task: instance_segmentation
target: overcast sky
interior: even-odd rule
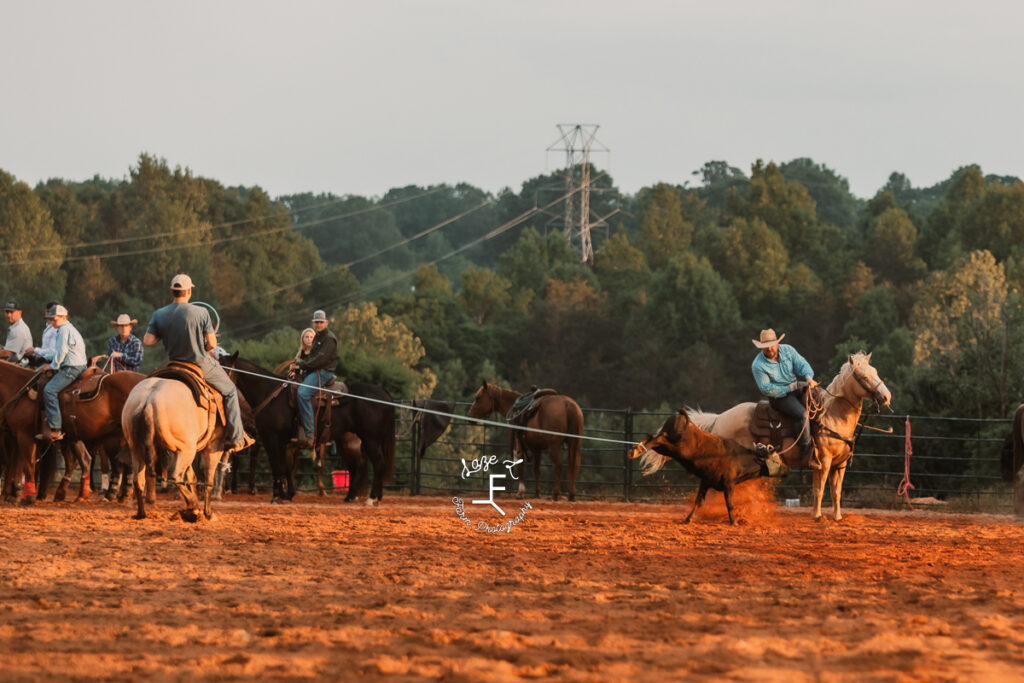
[[[1022,86],[1024,3],[982,1],[718,2],[678,0],[402,0],[238,2],[32,2],[2,0],[0,27],[0,168],[31,184],[50,177],[80,180],[96,175],[122,179],[144,150],[228,185],[260,185],[273,196],[302,191],[378,196],[395,186],[466,182],[493,192],[562,166],[565,156],[544,151],[558,139],[558,123],[599,124],[598,139],[612,152],[593,157],[626,193],[657,182],[684,183],[708,160],[724,160],[747,171],[756,158],[781,162],[806,155],[846,176],[857,196],[871,197],[894,170],[904,172],[916,186],[934,184],[962,165],[978,163],[986,173],[1024,176],[1024,90]]]

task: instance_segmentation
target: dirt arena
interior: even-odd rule
[[[216,519],[195,525],[169,519],[178,502],[163,494],[152,518],[133,522],[130,507],[97,502],[0,508],[0,678],[7,680],[97,680],[368,679],[475,681],[532,679],[599,680],[715,679],[785,681],[944,680],[1024,680],[1024,527],[1008,516],[850,510],[843,523],[813,523],[806,508],[788,509],[761,502],[752,493],[739,510],[745,525],[729,526],[719,496],[688,526],[679,523],[686,509],[680,504],[575,503],[536,501],[510,533],[487,534],[463,524],[450,498],[387,498],[378,509],[305,495],[289,506],[269,506],[264,497],[235,496],[215,506]],[[466,505],[465,516],[479,516],[481,507]]]

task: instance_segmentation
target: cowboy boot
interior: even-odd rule
[[[821,465],[817,457],[815,446],[813,441],[809,444],[801,444],[801,466],[816,470],[821,470]]]

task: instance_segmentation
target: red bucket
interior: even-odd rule
[[[333,486],[336,489],[349,488],[349,472],[344,470],[331,471]]]

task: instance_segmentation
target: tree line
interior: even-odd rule
[[[5,298],[19,298],[37,335],[46,301],[63,301],[94,354],[103,352],[113,318],[124,311],[144,323],[168,298],[168,281],[177,272],[188,272],[197,284],[194,296],[220,313],[222,345],[270,367],[293,355],[313,308],[327,309],[340,340],[342,376],[382,384],[398,397],[469,398],[483,378],[525,389],[533,384],[553,387],[595,407],[674,408],[684,404],[714,410],[757,397],[749,369],[756,351],[749,340],[772,326],[809,359],[820,380],[828,382],[851,351],[867,350],[895,396],[897,412],[1005,418],[1022,399],[1024,348],[1020,295],[1024,285],[1024,186],[1018,178],[986,175],[977,166],[964,166],[935,186],[916,188],[898,172],[867,201],[854,196],[842,175],[805,157],[780,164],[755,161],[747,172],[718,161],[706,163],[686,185],[658,183],[630,195],[619,191],[609,173],[592,168],[591,212],[609,218],[593,233],[594,263],[585,265],[563,235],[565,180],[561,173],[541,175],[495,194],[465,184],[394,188],[380,197],[304,193],[273,198],[258,187],[228,187],[144,153],[123,179],[49,180],[33,188],[0,170],[0,280]],[[162,361],[154,351],[144,369]]]

